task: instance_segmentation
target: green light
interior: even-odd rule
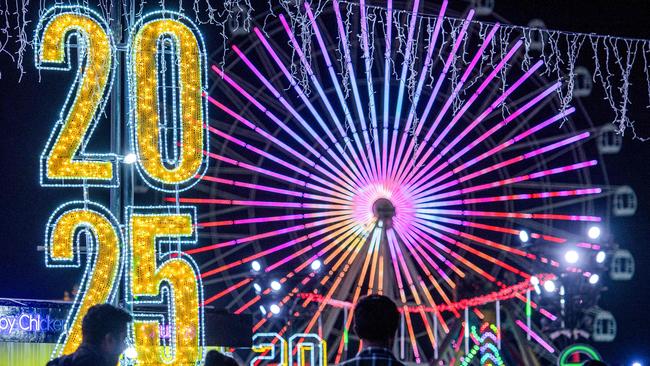
[[[582,344],[575,344],[564,349],[560,355],[558,359],[558,366],[575,366],[582,365],[583,361],[576,363],[570,362],[568,361],[569,357],[576,353],[581,353],[587,355],[591,360],[595,360],[600,361],[602,360],[598,352],[592,347],[588,345]]]
[[[349,337],[348,332],[349,334],[348,329],[344,329],[344,335],[343,333],[344,340],[344,344],[348,344],[348,339],[349,341],[348,335]]]

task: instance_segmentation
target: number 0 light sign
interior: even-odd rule
[[[84,194],[84,200],[68,202],[55,209],[46,226],[45,245],[45,262],[48,267],[84,268],[79,291],[52,356],[71,353],[81,344],[81,321],[90,306],[111,301],[124,292],[126,303],[133,307],[135,320],[130,335],[138,353],[136,363],[143,365],[196,365],[203,360],[203,337],[202,288],[198,268],[191,258],[181,252],[181,246],[196,243],[196,210],[190,206],[125,207],[126,216],[123,223],[101,204],[91,201]],[[154,189],[172,193],[190,188],[207,169],[208,163],[202,152],[209,149],[205,126],[207,106],[202,94],[206,85],[205,47],[197,28],[189,19],[178,13],[162,11],[146,15],[131,27],[127,50],[130,143],[137,156],[137,168],[142,179]],[[41,157],[41,185],[45,187],[97,187],[101,188],[120,187],[118,152],[90,153],[86,149],[111,92],[117,51],[110,28],[102,17],[84,6],[55,6],[43,14],[38,24],[35,37],[35,66],[41,70],[76,71],[75,77]],[[161,121],[171,117],[176,135],[174,146],[166,146],[166,139],[160,128]],[[138,305],[166,303],[167,312],[139,314]],[[164,77],[160,65],[160,57],[172,57],[172,78]],[[171,325],[169,341],[161,341],[160,326],[165,319]],[[169,105],[159,102],[172,89],[174,103]],[[71,51],[76,47],[79,56],[76,68],[72,64]],[[79,246],[85,236],[85,253]],[[173,246],[177,251],[162,250]]]

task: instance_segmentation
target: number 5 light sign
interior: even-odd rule
[[[123,222],[102,205],[88,199],[88,187],[113,188],[120,186],[118,151],[91,153],[86,148],[103,112],[112,89],[117,50],[112,33],[104,18],[84,6],[55,6],[43,14],[37,26],[35,38],[35,63],[39,70],[75,71],[75,77],[41,157],[41,186],[48,187],[84,188],[83,200],[68,202],[55,209],[46,225],[45,246],[45,262],[48,267],[72,267],[85,269],[78,292],[53,355],[72,353],[81,343],[81,321],[89,307],[99,303],[112,302],[124,293],[126,303],[133,307],[135,320],[130,335],[138,354],[136,363],[144,365],[198,365],[203,359],[203,339],[202,288],[198,268],[191,258],[181,252],[182,247],[196,243],[195,209],[190,206],[125,207],[126,216]],[[205,47],[197,27],[182,14],[161,10],[143,17],[130,28],[127,52],[130,144],[137,157],[137,168],[142,180],[159,191],[175,193],[192,187],[208,168],[208,161],[203,155],[208,143],[206,130],[207,106],[202,96],[206,83]],[[160,124],[171,117],[177,134],[174,146],[167,146]],[[172,56],[172,78],[161,77],[159,59],[164,53]],[[166,304],[167,312],[139,314],[138,305]],[[171,324],[170,342],[161,343],[160,328],[162,321]],[[167,98],[161,90],[173,90],[175,103],[171,106],[158,102]],[[71,50],[76,46],[79,52],[77,65],[72,65]],[[85,252],[79,247],[83,235],[87,238]]]

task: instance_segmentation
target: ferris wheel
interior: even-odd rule
[[[353,302],[367,293],[383,293],[395,299],[402,313],[399,350],[403,359],[418,362],[434,358],[450,359],[462,352],[464,330],[471,321],[501,323],[501,314],[529,338],[534,334],[531,351],[552,361],[558,350],[550,333],[561,328],[566,309],[556,306],[534,291],[558,291],[566,273],[581,292],[606,269],[599,256],[609,248],[594,230],[607,228],[610,214],[633,213],[636,198],[627,188],[610,186],[602,156],[621,144],[609,127],[593,125],[579,99],[571,106],[562,109],[556,95],[562,84],[543,79],[541,61],[524,62],[524,41],[515,40],[497,54],[498,25],[475,24],[473,9],[463,18],[446,18],[446,1],[436,17],[418,16],[417,0],[412,10],[387,9],[335,1],[318,10],[307,4],[293,12],[277,9],[278,18],[259,17],[250,32],[234,32],[222,63],[223,48],[213,52],[208,97],[210,103],[211,168],[195,188],[166,200],[199,204],[199,246],[187,251],[200,264],[206,304],[255,314],[254,332],[317,333],[328,341],[329,361],[337,362],[358,350],[358,343],[350,332]]]

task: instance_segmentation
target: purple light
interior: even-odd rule
[[[516,324],[521,328],[537,342],[548,351],[548,352],[553,353],[555,352],[554,348],[551,346],[545,341],[536,333],[529,328],[527,327],[525,323],[518,319],[517,318],[516,323]]]

